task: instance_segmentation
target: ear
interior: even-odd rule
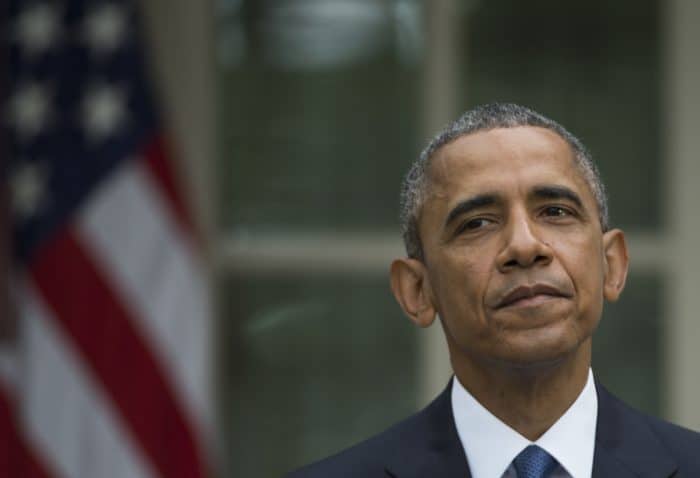
[[[629,263],[628,251],[625,237],[623,232],[618,229],[612,229],[603,234],[604,261],[605,265],[604,274],[604,298],[612,303],[618,299],[625,285]]]
[[[421,327],[428,327],[434,322],[436,315],[436,310],[433,304],[430,286],[424,264],[419,260],[408,258],[401,258],[393,261],[391,265],[390,276],[391,288],[394,295],[404,312],[413,323]]]

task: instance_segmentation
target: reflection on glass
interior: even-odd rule
[[[264,40],[263,56],[272,65],[279,68],[312,70],[343,65],[370,58],[387,44],[391,30],[389,11],[383,2],[340,0],[279,1],[265,9],[261,21],[261,28]]]
[[[225,298],[222,348],[224,352],[223,401],[228,440],[231,476],[277,477],[287,470],[337,451],[373,434],[412,412],[417,394],[415,330],[396,305],[385,280],[341,277],[299,278],[284,280],[230,280],[223,283],[222,294]]]
[[[323,228],[391,228],[395,226],[400,178],[415,155],[422,136],[418,133],[420,80],[418,64],[410,58],[419,54],[421,36],[414,30],[422,24],[416,17],[421,11],[412,2],[334,1],[324,2],[307,1],[250,3],[223,24],[219,47],[235,58],[235,50],[228,42],[234,20],[243,22],[247,45],[245,61],[221,61],[221,105],[220,109],[222,220],[225,227],[244,227],[250,230],[265,230]]]

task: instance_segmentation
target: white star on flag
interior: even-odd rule
[[[15,128],[18,134],[21,139],[29,139],[39,134],[46,124],[51,113],[50,108],[50,96],[46,88],[38,83],[29,83],[19,87],[9,101],[9,107],[8,116],[9,121]]]
[[[29,56],[33,56],[44,52],[55,44],[60,34],[60,22],[56,8],[48,3],[38,3],[28,7],[21,13],[17,17],[14,29],[14,37]]]
[[[127,32],[127,19],[123,7],[113,4],[103,4],[94,8],[86,17],[83,28],[84,37],[87,43],[88,47],[92,49],[94,53],[102,55],[115,51],[120,45],[124,43]]]
[[[85,131],[85,135],[89,141],[93,143],[102,141],[115,134],[121,127],[125,121],[127,116],[125,104],[126,100],[126,96],[121,88],[105,85],[99,85],[89,89],[82,102],[82,124]]]
[[[45,169],[40,164],[27,162],[23,162],[17,170],[13,172],[10,184],[11,192],[12,207],[19,218],[26,219],[36,214],[45,202],[45,188],[47,177]]]

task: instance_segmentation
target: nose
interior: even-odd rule
[[[548,265],[552,259],[552,249],[540,236],[540,232],[525,211],[514,214],[504,231],[504,246],[497,258],[499,270],[504,273],[514,269],[533,267],[539,265]]]

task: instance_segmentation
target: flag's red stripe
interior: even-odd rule
[[[164,198],[175,218],[186,234],[189,235],[195,244],[201,245],[201,240],[189,209],[181,193],[182,188],[178,181],[169,158],[167,146],[164,140],[161,136],[155,136],[150,143],[148,143],[144,151],[146,164],[154,179],[154,183]]]
[[[50,476],[45,467],[35,455],[23,435],[16,421],[12,404],[9,398],[0,385],[0,476],[5,477],[40,478],[49,478]]]
[[[203,463],[192,430],[178,406],[173,391],[126,309],[119,301],[72,232],[67,229],[38,252],[30,270],[37,287],[59,323],[67,332],[107,392],[137,441],[163,477],[172,478],[180,477],[193,478],[204,476]]]

